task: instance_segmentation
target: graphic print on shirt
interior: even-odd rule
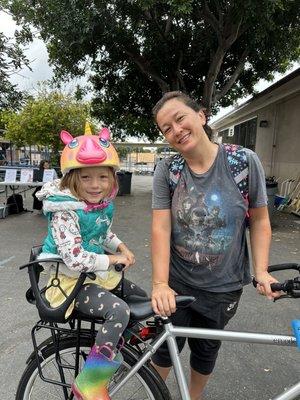
[[[228,225],[226,217],[226,204],[228,208],[228,202],[224,201],[224,195],[221,196],[220,190],[217,185],[205,193],[197,191],[194,186],[188,191],[181,186],[180,194],[178,200],[175,204],[174,210],[176,223],[178,227],[178,234],[176,238],[175,247],[180,256],[186,260],[199,265],[211,269],[215,266],[220,264],[224,253],[229,247],[233,239],[234,231],[234,227]],[[176,229],[174,233],[176,237]]]

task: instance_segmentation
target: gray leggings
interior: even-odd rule
[[[112,351],[115,351],[117,345],[122,335],[128,324],[130,312],[129,308],[126,302],[120,298],[122,292],[121,281],[117,287],[110,291],[107,290],[95,284],[87,284],[83,286],[75,300],[75,309],[79,311],[80,313],[97,318],[103,318],[104,322],[97,334],[95,342],[98,346],[104,345],[110,347]],[[123,297],[125,300],[127,296],[134,295],[145,297],[147,297],[147,293],[133,283],[126,279],[123,279]]]

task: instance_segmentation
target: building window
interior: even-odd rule
[[[234,143],[241,145],[254,151],[255,151],[256,134],[257,130],[257,117],[252,119],[244,122],[234,127],[234,137],[236,138],[236,142]]]
[[[234,132],[233,136],[229,135],[229,129],[222,130],[219,134],[223,139],[223,143],[232,143],[240,145],[255,151],[256,136],[257,130],[257,117],[246,121],[240,124],[234,126]]]

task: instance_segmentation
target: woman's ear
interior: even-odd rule
[[[206,125],[206,117],[203,110],[199,110],[198,113],[199,116],[201,120],[203,126]]]

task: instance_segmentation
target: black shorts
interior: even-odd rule
[[[223,329],[236,312],[243,289],[235,291],[223,293],[216,293],[197,290],[173,282],[169,285],[180,295],[190,295],[196,297],[196,301],[188,308],[182,309],[178,309],[170,318],[173,325],[187,327],[215,329]],[[204,375],[208,375],[213,371],[221,343],[219,340],[189,338],[188,343],[191,351],[190,358],[190,365],[192,369]],[[157,365],[161,367],[171,367],[172,363],[169,354],[167,344],[165,341],[163,344],[152,357],[152,361]],[[182,337],[176,337],[179,352],[181,352],[187,339]]]

